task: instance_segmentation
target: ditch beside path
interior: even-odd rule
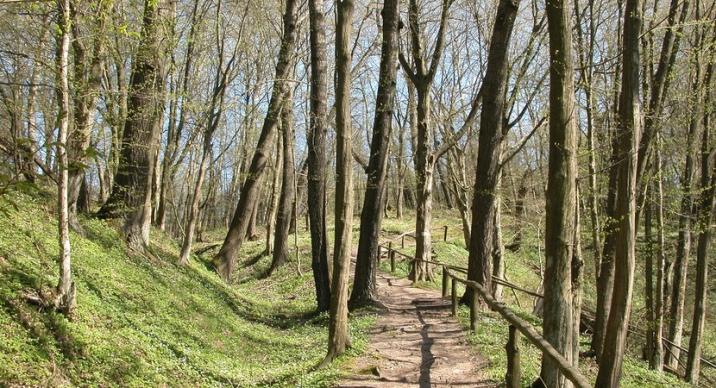
[[[365,354],[354,361],[337,386],[342,387],[491,387],[500,385],[483,377],[482,369],[486,367],[487,361],[476,353],[470,346],[460,324],[451,314],[450,302],[441,298],[440,292],[412,287],[412,283],[408,279],[394,277],[381,271],[377,273],[377,287],[380,301],[385,307],[371,331],[368,348]]]

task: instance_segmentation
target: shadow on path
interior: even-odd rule
[[[489,387],[500,386],[496,382],[484,378],[481,369],[486,366],[486,361],[472,350],[459,323],[450,315],[450,303],[442,298],[437,291],[414,288],[409,280],[396,278],[384,273],[379,273],[377,277],[379,300],[387,307],[380,314],[378,321],[370,333],[370,344],[365,354],[356,360],[345,373],[338,387]]]

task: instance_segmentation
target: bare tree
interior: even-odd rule
[[[549,127],[549,165],[546,198],[545,251],[543,332],[546,339],[568,360],[576,365],[578,358],[574,353],[574,342],[578,341],[579,331],[575,332],[573,304],[572,275],[575,244],[575,218],[577,195],[576,173],[577,134],[574,116],[574,89],[572,59],[572,41],[571,8],[568,0],[548,0],[546,6],[549,36],[550,70]],[[571,387],[572,385],[549,358],[543,356],[540,376],[546,387]]]
[[[335,85],[336,105],[336,184],[335,207],[335,238],[329,319],[328,352],[323,364],[328,363],[343,353],[350,344],[350,336],[348,330],[348,290],[352,234],[353,203],[352,170],[352,134],[350,97],[352,52],[350,44],[352,31],[353,0],[340,0],[337,4],[336,39],[336,81]]]
[[[70,315],[76,303],[75,285],[72,279],[71,262],[71,249],[69,236],[68,195],[68,170],[67,139],[69,128],[69,88],[68,77],[70,36],[71,32],[70,5],[69,0],[57,0],[58,22],[61,33],[59,41],[57,60],[57,81],[59,85],[57,96],[60,110],[59,115],[59,129],[57,147],[59,177],[58,182],[58,225],[60,253],[59,258],[60,277],[57,287],[57,292],[55,304],[57,309],[66,315]]]
[[[214,258],[213,263],[221,277],[226,281],[230,281],[236,262],[236,256],[246,236],[254,206],[258,200],[259,182],[264,171],[279,119],[280,111],[288,89],[287,77],[290,71],[290,60],[293,54],[296,37],[296,16],[298,5],[295,0],[287,0],[283,17],[283,34],[276,68],[274,85],[273,89],[257,146],[248,171],[248,175],[241,189],[241,195],[229,229],[219,252]]]
[[[360,236],[358,246],[354,283],[350,301],[351,307],[363,306],[375,301],[375,279],[383,210],[383,205],[386,200],[386,185],[387,165],[392,125],[394,100],[396,85],[399,23],[398,0],[386,0],[381,14],[383,24],[380,72],[375,111],[369,161],[366,171],[367,177],[366,188],[363,207],[361,213]]]
[[[600,359],[600,366],[596,382],[597,386],[618,386],[621,377],[631,305],[634,275],[636,224],[637,149],[642,128],[639,92],[640,84],[640,65],[639,38],[641,27],[641,0],[626,0],[623,38],[624,46],[622,79],[619,112],[618,150],[619,150],[617,187],[618,191],[615,216],[617,232],[615,242],[614,269],[614,287],[604,343]]]
[[[324,0],[309,0],[311,75],[310,106],[310,127],[307,134],[308,152],[307,163],[308,167],[307,194],[312,251],[312,267],[316,292],[317,306],[318,311],[328,311],[330,300],[328,255],[328,245],[326,225],[326,143],[327,121],[327,87]]]
[[[133,63],[126,120],[124,124],[118,168],[110,197],[97,213],[102,218],[119,218],[124,220],[123,231],[130,246],[136,250],[143,250],[149,242],[151,215],[151,191],[155,165],[155,155],[159,134],[159,126],[163,85],[161,74],[160,26],[161,22],[159,12],[161,1],[145,0],[141,38]]]

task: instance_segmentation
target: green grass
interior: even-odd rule
[[[57,282],[57,227],[53,213],[55,198],[50,194],[37,191],[29,194],[9,193],[7,200],[0,200],[0,334],[0,385],[68,386],[89,385],[152,386],[160,385],[205,386],[330,386],[339,376],[340,366],[365,348],[368,329],[375,318],[366,312],[353,315],[350,323],[354,348],[343,358],[328,368],[313,370],[325,354],[327,315],[313,315],[314,296],[306,236],[300,235],[299,248],[303,274],[298,274],[296,262],[292,261],[268,279],[260,279],[271,259],[260,256],[254,266],[240,269],[234,286],[227,286],[208,267],[206,258],[194,258],[188,268],[175,265],[179,245],[157,231],[152,231],[151,256],[128,256],[119,234],[102,220],[82,219],[86,235],[71,234],[73,268],[77,289],[77,308],[72,321],[52,311],[27,303],[25,293],[49,291]],[[263,251],[263,241],[247,243],[242,250],[241,264]]]

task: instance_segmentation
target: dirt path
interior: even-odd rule
[[[411,282],[406,279],[399,279],[384,273],[378,272],[377,277],[380,301],[388,308],[380,316],[375,326],[370,333],[370,345],[365,355],[357,359],[337,386],[342,387],[487,387],[496,386],[495,382],[483,378],[480,369],[484,367],[486,362],[470,349],[461,326],[450,314],[450,302],[441,298],[439,292],[411,287]]]

